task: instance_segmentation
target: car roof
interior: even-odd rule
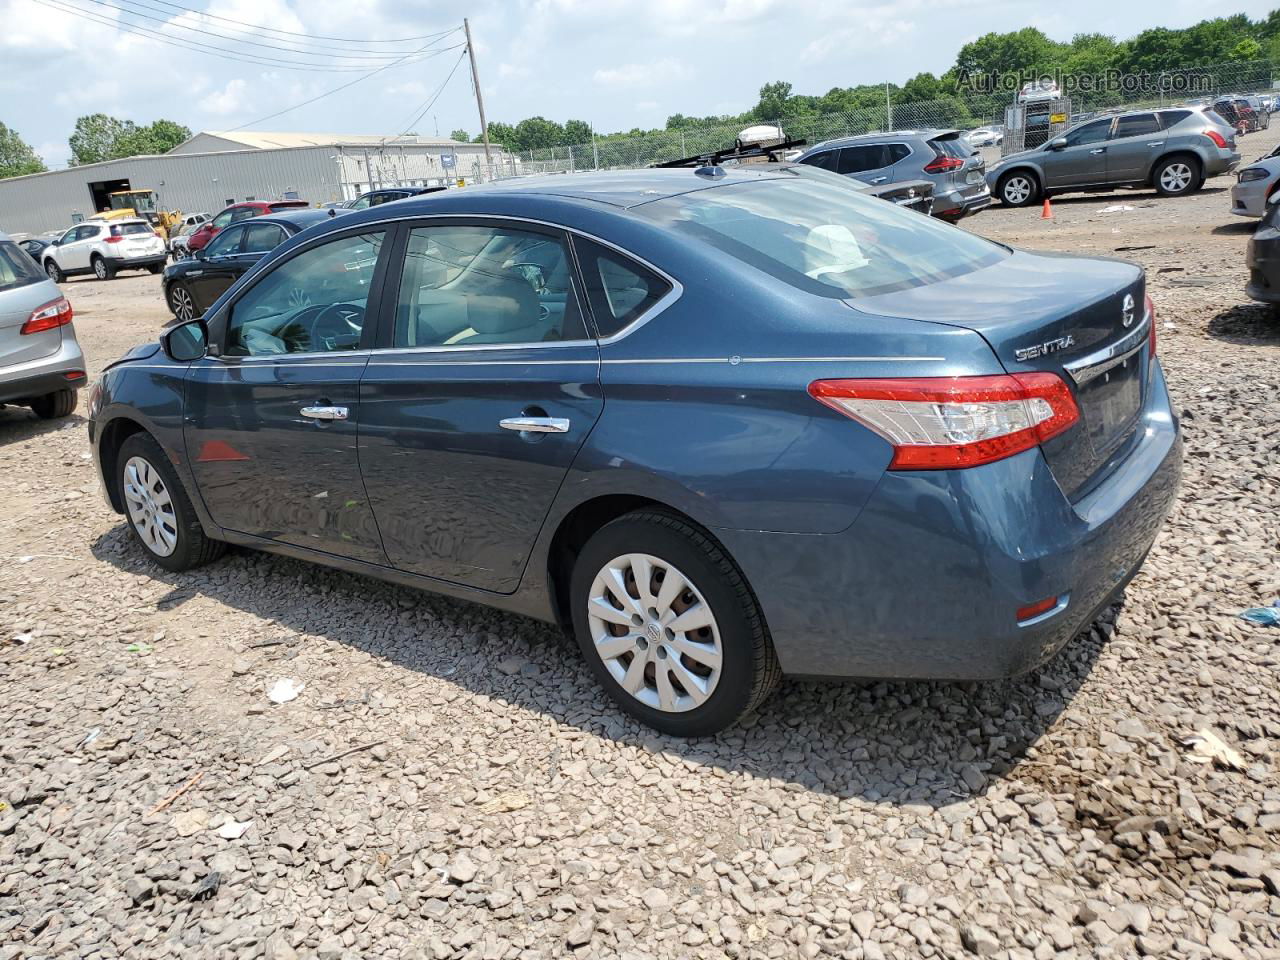
[[[327,220],[332,219],[329,210],[309,207],[274,211],[265,216],[242,221],[246,224],[265,223],[276,223],[284,225],[289,225],[302,229]]]
[[[837,138],[821,142],[808,149],[809,153],[819,149],[826,149],[848,145],[855,145],[880,141],[892,141],[919,138],[928,140],[962,132],[955,128],[922,128],[883,132],[873,132]]]

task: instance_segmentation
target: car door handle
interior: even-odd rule
[[[1165,141],[1156,141],[1154,142],[1148,142],[1146,145],[1149,147],[1158,147],[1164,145]]]
[[[885,182],[888,179],[886,175],[881,177],[874,178],[869,181],[872,184],[877,184]]]
[[[301,416],[320,421],[348,420],[348,407],[319,405],[317,406],[305,406],[300,409]]]
[[[1102,154],[1106,152],[1106,148],[1098,148],[1090,151],[1090,153],[1095,155],[1098,154]]]
[[[570,427],[570,421],[564,418],[542,417],[521,417],[505,418],[498,423],[504,429],[522,432],[549,433],[566,433]]]

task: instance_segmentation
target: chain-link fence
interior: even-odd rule
[[[474,165],[472,176],[481,181],[544,173],[564,173],[603,169],[635,168],[730,147],[745,126],[762,122],[781,127],[787,136],[812,143],[864,133],[920,128],[969,128],[1004,124],[1006,109],[1012,105],[1025,77],[971,78],[971,88],[941,100],[894,103],[891,91],[885,103],[860,110],[787,117],[771,121],[736,120],[729,123],[687,126],[642,134],[598,136],[591,142],[515,153],[500,163]],[[1232,93],[1246,93],[1271,89],[1276,69],[1270,61],[1256,61],[1133,74],[1112,73],[1088,77],[1066,76],[1054,78],[1071,101],[1074,122],[1100,110],[1170,105]]]

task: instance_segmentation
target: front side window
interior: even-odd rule
[[[371,196],[363,196],[352,202],[350,209],[355,210],[360,210],[367,209],[371,204]]]
[[[820,168],[834,171],[837,165],[839,150],[828,150],[822,152],[810,155],[801,159],[800,162],[807,165],[815,166]]]
[[[231,209],[228,209],[223,211],[213,219],[212,223],[215,228],[220,229],[225,228],[228,224],[232,222],[232,218],[236,211]]]
[[[1117,119],[1113,139],[1154,134],[1160,131],[1159,123],[1154,113],[1148,113],[1129,116],[1123,116]]]
[[[243,228],[236,227],[225,230],[219,233],[205,248],[205,255],[210,258],[215,257],[233,255],[239,252],[244,232]]]
[[[383,246],[385,234],[380,231],[336,239],[307,250],[283,262],[263,276],[234,302],[226,330],[224,356],[266,356],[290,353],[321,353],[352,350],[359,348],[369,291]]]
[[[245,226],[245,238],[242,250],[246,253],[263,253],[271,250],[285,239],[284,231],[279,225],[271,223],[256,223]]]
[[[581,238],[575,238],[588,299],[599,335],[603,338],[613,336],[645,313],[671,289],[670,283],[644,266],[600,244]]]
[[[631,209],[672,230],[697,239],[791,285],[817,295],[836,298],[872,296],[925,285],[975,271],[1010,256],[1004,248],[969,233],[817,177],[790,178],[734,183],[642,204]]]
[[[565,241],[558,236],[506,227],[449,225],[414,228],[409,237],[396,312],[393,345],[398,348],[536,343],[581,339],[586,335],[573,285]]]
[[[1101,142],[1107,139],[1113,122],[1109,117],[1085,125],[1067,133],[1065,137],[1068,146],[1078,146]]]

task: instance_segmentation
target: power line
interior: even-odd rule
[[[388,44],[413,42],[431,39],[441,34],[432,34],[421,36],[382,40],[378,39],[353,39],[300,33],[273,28],[254,26],[253,31],[318,40],[327,40],[346,43],[371,43]],[[154,3],[177,10],[198,15],[205,18],[235,24],[243,29],[243,25],[233,19],[216,15],[164,0],[152,0]]]
[[[468,51],[464,48],[444,80],[429,99],[424,103],[419,111],[409,123],[400,135],[402,137],[408,134],[418,122],[431,108],[443,93]]]
[[[242,44],[295,55],[352,61],[381,60],[397,59],[403,57],[408,51],[382,51],[354,48],[344,51],[339,48],[326,48],[321,51],[304,50],[294,46],[285,46],[241,38],[176,22],[169,16],[153,16],[152,13],[164,13],[145,6],[133,0],[124,0],[129,6],[121,6],[106,0],[83,0],[90,3],[116,11],[123,15],[131,16],[161,24],[165,27],[191,32],[238,44]],[[458,27],[435,35],[440,38],[457,31]],[[358,65],[366,69],[375,65],[375,63],[362,63]],[[134,6],[142,8],[135,11]]]
[[[284,109],[233,128],[227,132],[235,132],[278,117],[337,93],[390,68],[398,64],[391,63],[324,93]],[[461,44],[431,52],[426,57],[431,57],[451,51],[466,45]]]
[[[367,69],[367,65],[339,65],[326,67],[318,64],[301,64],[251,53],[243,53],[185,38],[166,37],[151,30],[120,22],[59,0],[31,0],[35,3],[96,22],[122,32],[140,36],[159,43],[195,52],[254,65],[314,72],[356,72]],[[405,54],[403,59],[386,64],[392,66],[406,62],[412,62],[412,58],[423,59],[435,55],[436,51],[419,56],[425,50],[432,45],[428,44],[423,47]],[[442,53],[457,47],[450,47],[437,51]]]

